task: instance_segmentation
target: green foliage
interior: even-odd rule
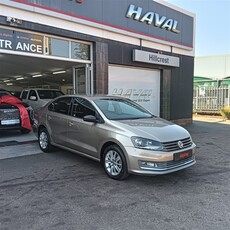
[[[223,119],[230,119],[230,106],[226,106],[224,107],[220,110],[220,114],[225,118]]]

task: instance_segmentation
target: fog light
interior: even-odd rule
[[[140,161],[140,167],[144,167],[155,168],[157,167],[157,164],[153,162],[150,162]]]
[[[151,167],[155,167],[156,166],[155,163],[151,162],[147,162],[147,166]]]

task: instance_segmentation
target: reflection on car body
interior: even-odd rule
[[[34,131],[38,138],[38,142],[41,149],[45,152],[51,151],[53,145],[91,158],[101,162],[108,176],[114,179],[124,179],[131,173],[151,175],[166,174],[186,168],[195,164],[195,153],[196,145],[194,144],[190,135],[184,128],[163,119],[156,117],[139,105],[128,99],[110,96],[96,97],[88,97],[73,95],[66,95],[55,99],[39,110],[35,114]]]

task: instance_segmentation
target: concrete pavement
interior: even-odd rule
[[[38,145],[36,136],[35,136],[33,132],[31,132],[28,134],[21,134],[20,131],[11,131],[13,130],[9,131],[0,132],[0,160],[3,159],[17,157],[21,156],[30,155],[41,153],[41,151]]]

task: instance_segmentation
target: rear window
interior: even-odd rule
[[[59,96],[64,95],[61,91],[53,90],[39,90],[37,91],[40,99],[53,99]]]

